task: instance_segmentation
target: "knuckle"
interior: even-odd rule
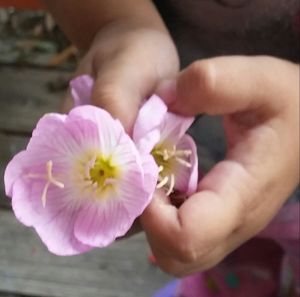
[[[198,261],[198,255],[196,247],[192,239],[191,240],[188,236],[184,236],[179,242],[176,248],[175,252],[175,256],[178,261],[188,264],[191,263]]]
[[[108,82],[101,82],[97,81],[92,94],[92,102],[98,106],[105,108],[108,105],[114,105],[114,102],[118,101],[118,97],[119,98],[121,94],[121,90],[115,84]]]

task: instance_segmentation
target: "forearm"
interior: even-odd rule
[[[137,1],[133,0],[124,0],[120,1],[116,0],[106,0],[101,1],[97,0],[78,1],[70,0],[43,0],[47,6],[49,10],[54,16],[64,32],[77,47],[84,51],[86,51],[90,46],[97,32],[106,27],[113,26],[117,23],[124,27],[139,28],[146,28],[160,31],[168,34],[165,26],[161,18],[156,9],[150,0],[141,0]]]

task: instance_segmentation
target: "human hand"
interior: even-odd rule
[[[159,95],[167,102],[171,111],[190,116],[200,113],[211,115],[222,115],[224,120],[224,128],[228,146],[225,160],[217,164],[199,183],[198,192],[190,197],[177,209],[162,193],[157,195],[141,217],[141,221],[158,264],[165,271],[177,276],[183,276],[212,267],[239,246],[262,230],[278,211],[299,181],[299,66],[279,59],[268,57],[222,57],[195,62],[182,72],[176,79],[163,83],[158,90]]]
[[[83,58],[76,72],[76,75],[85,74],[89,74],[95,79],[95,83],[92,94],[92,104],[102,107],[108,111],[115,117],[120,119],[126,130],[130,132],[139,108],[140,102],[148,96],[152,94],[158,82],[162,79],[175,75],[178,70],[178,59],[176,50],[170,37],[167,32],[162,32],[156,29],[144,28],[136,28],[134,24],[118,22],[106,27],[99,32],[94,41],[90,49]],[[69,99],[66,110],[71,107]]]

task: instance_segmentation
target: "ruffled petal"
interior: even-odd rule
[[[74,101],[74,105],[77,106],[89,104],[91,103],[91,98],[92,90],[94,83],[94,81],[92,77],[88,75],[82,75],[80,76],[75,78],[70,82],[71,92]]]
[[[176,173],[175,189],[181,191],[179,192],[184,193],[189,196],[196,192],[198,183],[198,167],[197,148],[195,143],[191,136],[187,135],[184,135],[177,144],[177,148],[180,150],[191,150],[192,152],[189,162],[192,167],[178,166]]]

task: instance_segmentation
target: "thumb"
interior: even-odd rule
[[[287,80],[279,77],[286,77],[290,72],[289,68],[291,63],[268,57],[249,57],[235,56],[233,57],[221,57],[197,61],[192,64],[180,73],[178,77],[172,80],[164,81],[158,88],[157,92],[166,102],[171,110],[186,115],[192,115],[203,113],[214,115],[226,114],[249,110],[253,110],[264,105],[268,104],[267,100],[272,99],[272,109],[279,109],[283,101],[277,99],[284,97],[284,92],[286,85],[276,89],[276,95],[274,85]],[[268,88],[273,95],[265,96],[264,92]],[[281,88],[282,90],[282,96],[277,95]]]

